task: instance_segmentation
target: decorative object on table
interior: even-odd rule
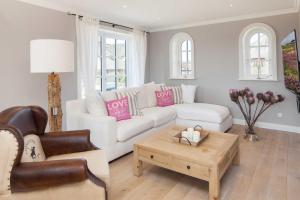
[[[251,59],[251,63],[253,63],[253,64],[257,69],[257,79],[262,79],[261,74],[261,68],[263,67],[265,60],[265,58],[260,58],[260,57],[258,58],[253,58]]]
[[[245,138],[249,138],[250,141],[257,141],[258,137],[255,132],[254,129],[255,124],[260,116],[269,108],[273,105],[284,101],[284,97],[281,95],[274,95],[273,91],[268,91],[264,93],[257,93],[256,97],[256,99],[254,94],[250,89],[246,87],[246,88],[241,90],[233,89],[230,90],[230,96],[231,100],[237,104],[242,113],[247,124],[246,133]],[[252,106],[254,106],[254,110],[253,111]]]
[[[62,119],[61,96],[61,87],[59,75],[56,73],[69,72],[74,72],[74,44],[70,41],[61,40],[43,39],[38,40],[32,40],[30,43],[30,55],[31,69],[31,73],[49,73],[48,78],[48,111],[50,130],[54,132],[57,131],[61,131],[62,127]]]
[[[198,125],[193,128],[189,128],[185,129],[173,137],[173,141],[182,144],[186,144],[192,146],[198,146],[208,135],[208,131],[206,131],[200,126]]]

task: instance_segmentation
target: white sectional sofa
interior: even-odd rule
[[[153,103],[151,108],[151,103],[147,105],[147,98],[144,97],[151,94],[145,88],[141,87],[134,90],[141,90],[142,99],[139,105],[143,105],[141,109],[142,115],[140,116],[133,116],[132,119],[117,122],[114,117],[92,114],[88,112],[85,100],[76,100],[68,101],[66,106],[67,128],[69,130],[84,129],[90,129],[91,133],[91,141],[99,147],[105,150],[109,161],[113,160],[133,150],[133,144],[137,141],[156,131],[173,123],[191,127],[196,125],[200,125],[207,129],[220,131],[224,132],[232,126],[232,117],[227,107],[216,105],[200,103],[184,104],[178,104],[166,107],[155,107]],[[111,97],[113,92],[105,93],[106,97]],[[148,99],[154,98],[150,96]]]

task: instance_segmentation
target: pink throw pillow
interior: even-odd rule
[[[171,89],[167,90],[161,91],[155,91],[156,96],[157,104],[159,107],[163,107],[167,106],[174,105],[173,93]]]
[[[108,110],[108,116],[110,116],[115,117],[117,121],[125,120],[130,119],[131,119],[130,113],[129,111],[128,98],[126,95],[126,97],[119,99],[106,102],[107,112]]]

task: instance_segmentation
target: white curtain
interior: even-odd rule
[[[78,97],[81,98],[85,97],[87,94],[95,92],[96,78],[97,59],[99,47],[98,48],[99,37],[98,39],[99,21],[95,19],[87,17],[80,18],[76,17],[76,23],[77,45],[77,62],[78,84]]]
[[[131,33],[132,44],[131,42],[130,61],[130,62],[128,70],[128,86],[131,87],[142,86],[140,85],[144,84],[145,78],[145,68],[146,64],[147,48],[147,33],[143,31],[135,30]]]

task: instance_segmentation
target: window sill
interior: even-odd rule
[[[196,78],[169,78],[169,80],[196,80]]]
[[[275,82],[279,80],[277,79],[264,79],[250,78],[240,78],[237,80],[242,81],[260,81]]]

